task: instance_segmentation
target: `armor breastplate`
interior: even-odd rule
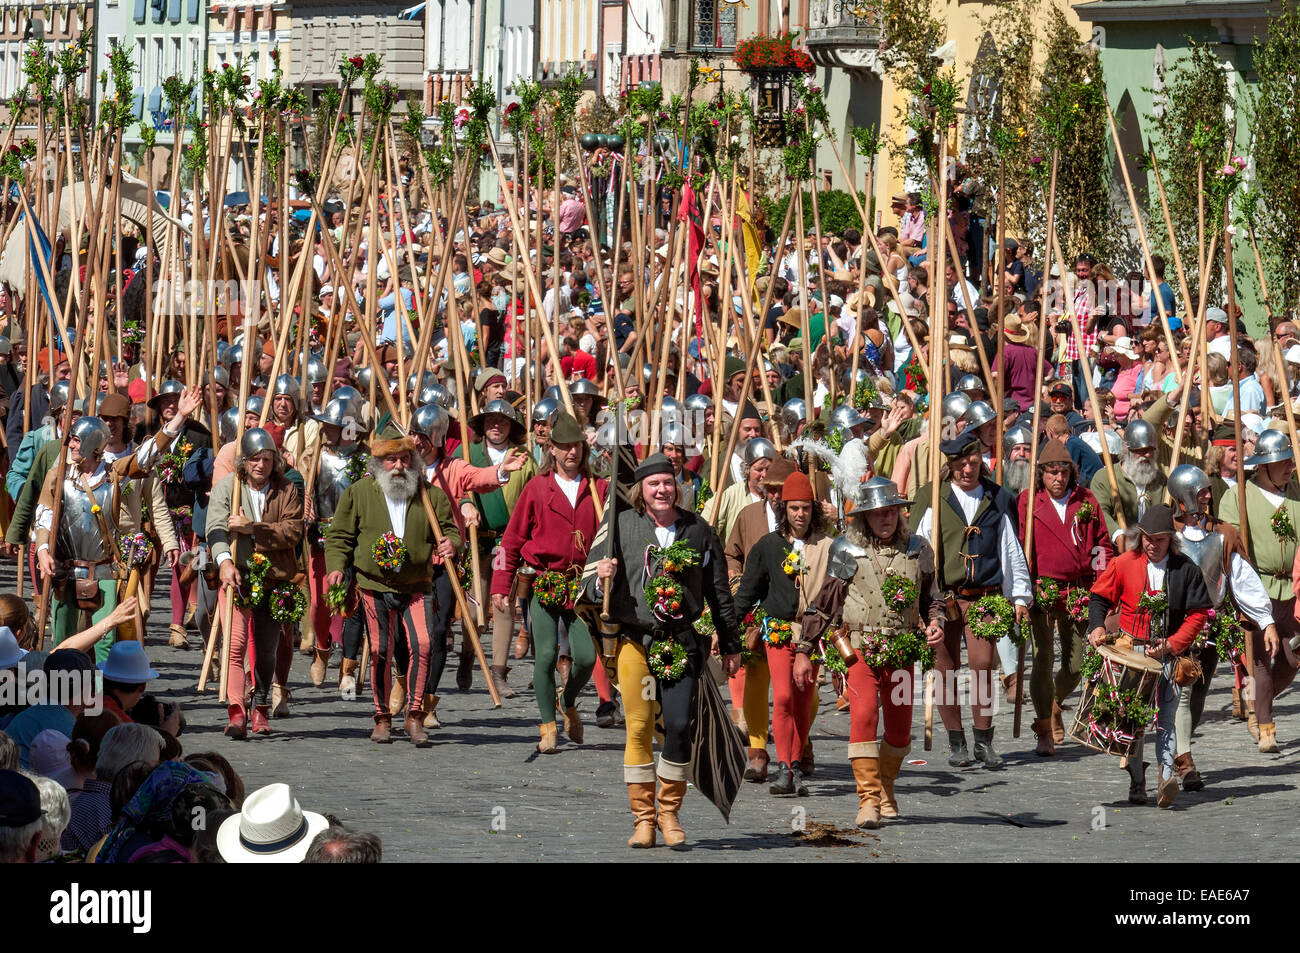
[[[112,562],[116,555],[112,550],[106,551],[100,520],[101,516],[115,538],[118,526],[118,516],[114,502],[114,486],[106,476],[93,490],[93,500],[82,485],[74,484],[72,478],[65,479],[63,487],[63,507],[58,534],[61,558],[91,562]],[[96,515],[91,509],[97,503],[102,511]],[[114,538],[107,541],[108,546],[115,547],[117,542]]]
[[[841,621],[848,625],[872,629],[914,629],[919,617],[919,593],[921,574],[919,560],[920,548],[914,536],[909,542],[905,551],[879,549],[873,546],[867,546],[868,555],[857,558],[858,569],[847,588]],[[900,615],[887,605],[879,583],[891,571],[917,584],[918,596]]]
[[[332,518],[336,511],[338,503],[343,492],[352,482],[347,471],[349,457],[342,456],[333,450],[326,448],[321,453],[319,473],[315,488],[316,498],[316,512],[318,520]]]
[[[1180,532],[1179,539],[1181,551],[1186,557],[1197,564],[1201,571],[1214,606],[1219,607],[1223,602],[1227,589],[1227,581],[1224,571],[1224,539],[1222,534],[1210,531],[1202,540],[1192,540]]]

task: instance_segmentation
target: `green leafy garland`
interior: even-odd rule
[[[996,642],[1005,636],[1015,637],[1014,630],[1015,612],[1010,602],[1003,595],[992,594],[983,597],[970,605],[965,614],[966,623],[972,634],[981,639],[992,642]]]
[[[1092,721],[1101,727],[1134,735],[1140,734],[1155,717],[1156,712],[1154,707],[1144,702],[1133,689],[1121,689],[1118,685],[1098,684],[1095,689],[1097,693],[1091,713]]]
[[[332,615],[339,616],[347,616],[347,603],[348,587],[341,583],[329,587],[326,594],[326,603]]]
[[[1293,541],[1297,539],[1296,531],[1285,503],[1271,516],[1270,525],[1276,538]]]
[[[273,588],[271,592],[269,607],[269,613],[274,620],[284,623],[295,623],[300,620],[307,606],[307,598],[300,587],[290,583]]]
[[[559,611],[571,609],[576,602],[580,586],[580,575],[576,572],[565,573],[548,569],[537,574],[532,591],[534,597],[542,607]]]
[[[242,608],[249,609],[261,603],[266,593],[265,578],[270,568],[270,560],[262,553],[256,552],[250,557],[248,569],[242,580],[248,585],[248,596],[244,597],[242,585],[234,590],[234,600],[236,605]]]
[[[935,665],[935,651],[920,634],[911,630],[906,630],[889,637],[879,633],[863,633],[859,652],[862,658],[869,667],[878,668],[904,669],[919,663],[923,671],[927,671]]]
[[[897,616],[902,617],[906,610],[916,602],[919,596],[919,585],[913,580],[902,575],[891,568],[886,571],[884,578],[880,580],[880,588],[886,604]]]
[[[680,679],[685,673],[687,661],[687,653],[684,647],[669,636],[669,638],[653,641],[647,653],[648,666],[651,672],[661,683],[671,683]]]
[[[1037,580],[1035,591],[1035,605],[1044,612],[1049,611],[1056,607],[1061,595],[1061,587],[1058,581],[1049,577],[1042,577]]]

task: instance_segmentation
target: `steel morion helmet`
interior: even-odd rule
[[[570,392],[571,396],[590,396],[596,398],[598,402],[601,400],[599,389],[594,382],[585,378],[581,378],[570,383]]]
[[[972,402],[969,396],[964,393],[958,391],[949,394],[943,398],[941,405],[941,418],[956,420],[963,418],[971,406]]]
[[[1256,441],[1255,454],[1244,461],[1243,465],[1247,467],[1255,467],[1271,463],[1294,459],[1294,451],[1288,434],[1281,430],[1266,430]]]
[[[978,376],[974,374],[965,374],[958,381],[956,390],[968,395],[973,392],[987,393],[987,389],[983,380]]]
[[[532,410],[530,417],[531,423],[535,424],[540,423],[553,424],[556,416],[561,409],[559,403],[553,398],[548,397],[539,401]]]
[[[562,406],[563,402],[563,388],[559,385],[551,385],[544,390],[541,399],[552,399]]]
[[[1125,445],[1130,451],[1157,447],[1157,436],[1156,431],[1152,424],[1142,419],[1138,419],[1129,423],[1124,434]]]
[[[240,446],[240,455],[242,459],[247,459],[265,451],[277,452],[274,440],[269,432],[261,428],[249,428],[244,434]]]
[[[1198,467],[1190,464],[1183,464],[1174,468],[1169,475],[1167,487],[1172,499],[1177,505],[1179,514],[1200,512],[1200,507],[1197,498],[1201,490],[1210,487],[1211,483],[1206,473]]]
[[[748,441],[742,453],[742,462],[747,465],[753,464],[756,460],[761,459],[776,460],[777,452],[772,442],[762,437],[755,437]]]
[[[975,401],[969,407],[965,414],[966,428],[972,430],[997,418],[997,414],[991,405],[984,401]]]
[[[450,417],[446,410],[436,403],[427,403],[417,409],[411,419],[411,431],[423,434],[436,446],[441,446],[445,441],[450,422]]]
[[[72,424],[70,435],[79,439],[80,443],[80,454],[83,459],[93,458],[99,455],[111,437],[111,432],[106,422],[99,417],[83,416]]]
[[[842,404],[834,409],[831,415],[831,423],[846,433],[859,425],[870,423],[870,419],[863,416],[850,404]]]
[[[806,402],[801,398],[793,398],[782,404],[780,420],[786,428],[793,432],[801,424],[807,421],[808,417]]]
[[[908,501],[898,495],[897,488],[893,481],[887,478],[876,476],[856,487],[853,497],[852,513],[856,515],[884,508],[907,505]]]

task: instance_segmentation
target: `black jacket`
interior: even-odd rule
[[[737,614],[743,616],[758,603],[770,617],[788,621],[796,621],[799,593],[791,577],[784,573],[783,563],[791,546],[780,532],[772,532],[760,538],[746,556],[740,585],[735,595]]]

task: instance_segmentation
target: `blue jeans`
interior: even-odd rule
[[[1172,673],[1172,662],[1165,662],[1165,673],[1160,676],[1156,697],[1157,714],[1156,737],[1156,760],[1164,775],[1173,772],[1176,752],[1176,733],[1175,722],[1181,694],[1183,690],[1173,683],[1170,677]],[[1146,739],[1145,735],[1138,743],[1130,760],[1130,771],[1140,771]]]

